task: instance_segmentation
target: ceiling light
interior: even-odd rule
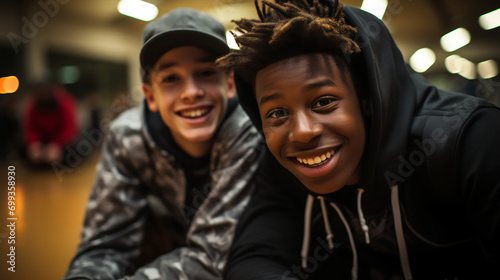
[[[488,60],[480,63],[478,63],[477,68],[478,74],[484,79],[488,79],[497,76],[499,71],[498,68],[498,64],[493,60]]]
[[[118,10],[121,14],[145,21],[150,21],[154,19],[158,14],[158,8],[154,5],[150,3],[140,0],[121,0],[118,4]]]
[[[471,39],[470,34],[465,28],[458,28],[442,36],[440,42],[442,47],[445,51],[450,52],[454,51],[466,45],[470,42]]]
[[[386,0],[364,0],[361,6],[361,9],[372,14],[376,16],[377,18],[382,19],[388,5],[388,1]]]
[[[422,48],[418,50],[410,57],[409,62],[413,70],[419,73],[425,72],[427,69],[433,65],[436,59],[435,53],[430,49],[428,48]]]
[[[457,74],[461,69],[463,60],[463,58],[458,55],[454,54],[449,56],[444,60],[446,69],[451,73],[453,74]]]
[[[496,10],[492,11],[481,16],[480,16],[478,20],[481,27],[486,30],[489,30],[497,27],[500,26],[500,8]]]
[[[460,72],[459,70],[458,74],[467,79],[471,80],[476,79],[476,68],[473,62],[470,61],[464,58],[462,58],[461,67]]]

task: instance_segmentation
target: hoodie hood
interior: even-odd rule
[[[308,244],[319,233],[311,226],[319,215],[315,215],[319,203],[325,231],[329,248],[333,250],[334,242],[349,246],[352,251],[352,279],[357,279],[358,267],[357,253],[378,257],[377,252],[400,257],[401,273],[405,279],[412,279],[410,256],[414,260],[416,276],[421,270],[419,259],[435,256],[418,254],[422,248],[431,248],[444,255],[457,255],[454,250],[443,249],[467,242],[470,234],[461,230],[461,224],[443,230],[443,216],[448,213],[425,209],[432,202],[444,208],[456,204],[460,196],[457,192],[457,175],[454,156],[460,152],[457,148],[463,139],[461,134],[468,124],[469,116],[480,107],[495,107],[484,100],[439,90],[422,76],[411,71],[384,23],[374,16],[357,8],[345,6],[344,13],[346,22],[358,30],[354,40],[362,51],[345,57],[351,71],[358,95],[360,83],[371,102],[371,114],[366,126],[366,146],[361,162],[363,166],[360,182],[355,186],[346,186],[333,193],[322,195],[311,192],[289,172],[279,173],[269,168],[265,168],[280,190],[294,185],[294,181],[309,193],[305,206],[303,244],[301,255],[303,269],[307,268],[308,254],[312,254]],[[236,79],[240,103],[256,127],[262,132],[262,124],[253,86],[240,78]],[[404,170],[402,163],[412,160],[412,154],[419,154],[418,163]],[[426,141],[432,142],[432,150],[419,146]],[[276,160],[269,160],[266,164],[280,165]],[[440,263],[438,259],[426,263]],[[339,231],[348,235],[342,237]]]
[[[407,148],[408,137],[415,109],[420,101],[416,92],[426,92],[435,90],[432,86],[416,81],[406,64],[401,53],[384,23],[374,16],[357,8],[345,6],[344,12],[347,23],[355,27],[359,31],[354,39],[361,49],[359,53],[346,56],[347,62],[353,70],[363,76],[362,80],[366,85],[372,105],[372,114],[367,131],[367,142],[363,159],[364,168],[363,181],[359,183],[366,189],[365,196],[388,197],[392,185],[384,177],[384,173],[388,172],[397,173],[399,155],[404,155]],[[237,78],[239,100],[256,127],[262,132],[262,125],[258,107],[253,90],[253,86],[247,83],[241,78]],[[378,190],[373,192],[373,186],[377,186]]]

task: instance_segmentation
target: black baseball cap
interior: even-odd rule
[[[229,53],[229,48],[226,41],[226,31],[223,25],[216,19],[207,13],[188,8],[178,8],[166,14],[147,25],[143,32],[143,45],[140,53],[141,73],[144,82],[147,80],[148,74],[158,59],[166,52],[174,48],[182,46],[196,46],[211,52],[217,55],[223,55]]]

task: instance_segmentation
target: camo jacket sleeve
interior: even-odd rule
[[[138,114],[133,109],[113,122],[106,136],[100,161],[97,167],[96,176],[87,205],[81,237],[81,242],[66,274],[63,279],[91,279],[95,280],[114,279],[122,277],[135,269],[136,258],[140,255],[144,224],[148,214],[146,190],[133,160],[137,158],[131,152],[147,157],[147,153],[140,135],[140,122],[133,122],[134,116]]]
[[[222,279],[222,274],[233,238],[236,224],[246,205],[254,188],[253,178],[258,164],[258,159],[263,148],[263,142],[261,136],[253,126],[242,109],[239,107],[225,123],[214,145],[212,152],[211,170],[212,184],[209,192],[198,194],[205,197],[197,212],[184,211],[184,218],[193,219],[186,238],[187,246],[182,247],[161,256],[151,263],[138,269],[135,274],[123,279],[132,280],[203,279],[203,280]]]

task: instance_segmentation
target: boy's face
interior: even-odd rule
[[[143,87],[149,109],[154,112],[159,111],[164,122],[171,130],[174,139],[190,156],[200,156],[206,153],[210,148],[212,139],[216,130],[221,123],[226,113],[228,99],[233,97],[236,93],[233,74],[228,74],[217,67],[214,62],[216,58],[213,54],[198,47],[182,46],[168,51],[156,62],[150,75],[150,84],[144,84]]]
[[[360,170],[360,162],[365,144],[365,126],[357,95],[349,74],[341,70],[330,55],[322,54],[312,54],[297,56],[274,63],[259,71],[256,77],[256,96],[267,144],[274,157],[287,169],[297,177],[307,188],[316,193],[322,194],[334,192],[346,185],[351,185],[359,182]]]

